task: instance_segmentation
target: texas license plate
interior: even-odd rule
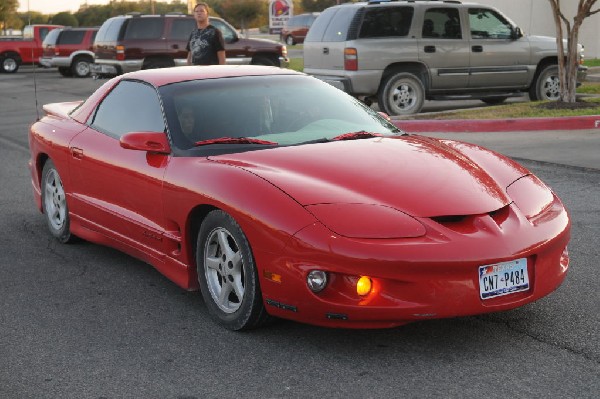
[[[524,258],[495,264],[479,266],[479,287],[481,299],[489,299],[495,297],[509,294],[529,289],[529,280],[527,266],[527,260]]]

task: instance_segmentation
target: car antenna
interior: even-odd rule
[[[37,82],[36,71],[34,46],[32,46],[31,49],[31,55],[33,71],[34,98],[35,98],[36,120],[37,121],[41,120],[40,119],[38,98],[37,97]],[[29,0],[27,2],[28,25],[32,26],[31,25],[31,14]]]

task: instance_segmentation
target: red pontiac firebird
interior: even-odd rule
[[[392,327],[419,320],[478,314],[511,309],[534,301],[554,291],[567,275],[570,219],[561,201],[541,180],[511,159],[473,144],[404,134],[384,117],[353,98],[319,80],[290,70],[255,66],[211,66],[145,70],[117,77],[107,82],[85,101],[45,105],[45,116],[30,127],[30,167],[35,200],[53,236],[64,244],[77,237],[119,249],[149,263],[185,290],[200,289],[211,316],[226,328],[240,330],[259,326],[273,316],[322,326],[356,328]]]

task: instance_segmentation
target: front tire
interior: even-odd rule
[[[532,85],[530,89],[530,99],[533,101],[543,101],[547,100],[552,101],[558,101],[560,98],[560,83],[557,65],[548,65],[542,69]]]
[[[59,174],[53,162],[49,159],[45,164],[42,173],[41,188],[43,211],[50,233],[61,243],[73,242],[75,237],[70,233],[70,220],[65,191]]]
[[[405,73],[401,72],[389,76],[383,83],[378,94],[378,102],[380,110],[390,115],[407,115],[419,113],[424,103],[425,97],[425,90],[422,81],[411,73]]]
[[[240,227],[230,215],[220,210],[215,210],[208,214],[201,225],[197,240],[196,253],[197,274],[201,292],[211,317],[218,323],[228,329],[236,331],[255,328],[265,323],[269,317],[264,306],[257,272],[249,243]]]
[[[275,66],[279,66],[278,62],[275,61],[271,58],[264,56],[257,56],[252,59],[252,64],[254,65]]]
[[[296,44],[292,36],[290,35],[288,35],[285,40],[286,45],[291,46],[295,45]]]

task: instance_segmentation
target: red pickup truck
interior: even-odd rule
[[[57,25],[29,25],[24,27],[22,37],[12,37],[0,39],[0,72],[12,73],[16,73],[22,63],[29,64],[38,64],[42,51],[42,42],[49,31],[63,26]]]

